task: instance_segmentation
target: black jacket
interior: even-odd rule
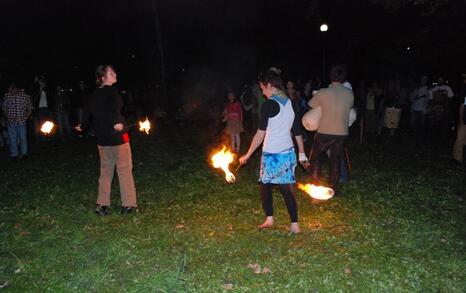
[[[123,102],[122,98],[115,87],[109,86],[103,86],[94,90],[90,97],[87,105],[84,110],[84,121],[82,126],[83,130],[91,129],[96,136],[98,145],[105,146],[117,146],[129,142],[129,140],[127,132],[116,132],[114,129],[114,125],[118,123],[126,124],[126,120],[121,113],[123,106]]]

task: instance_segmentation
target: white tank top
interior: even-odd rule
[[[289,149],[293,147],[293,144],[291,131],[295,116],[293,109],[291,100],[287,99],[285,105],[279,102],[278,98],[270,97],[280,106],[280,110],[278,114],[273,117],[268,119],[268,124],[266,129],[266,133],[263,145],[263,152],[272,153],[280,153]]]

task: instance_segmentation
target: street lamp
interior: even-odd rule
[[[323,73],[322,82],[325,82],[326,78],[326,46],[325,39],[324,40],[323,45],[322,62],[322,69]],[[320,31],[323,33],[325,33],[327,32],[329,28],[327,24],[323,23],[320,27]],[[325,34],[324,37],[325,38]]]

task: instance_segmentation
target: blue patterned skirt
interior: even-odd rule
[[[297,165],[297,160],[294,148],[292,148],[280,153],[270,153],[264,152],[262,153],[261,164],[260,177],[259,181],[265,184],[269,183],[274,184],[292,184],[296,183],[295,174],[295,169]]]

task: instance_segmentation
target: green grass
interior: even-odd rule
[[[298,190],[297,195],[302,234],[294,236],[287,233],[288,217],[281,196],[275,191],[276,228],[260,232],[253,227],[263,219],[256,180],[258,154],[250,164],[239,171],[237,183],[228,186],[219,172],[208,165],[208,147],[185,133],[166,130],[147,137],[139,137],[133,141],[133,157],[140,210],[136,215],[122,216],[118,214],[119,198],[117,179],[114,185],[112,214],[101,219],[92,213],[96,196],[98,173],[98,158],[95,146],[89,142],[78,142],[56,146],[47,145],[34,148],[35,154],[30,161],[17,164],[2,164],[0,223],[0,285],[7,283],[0,291],[11,292],[220,292],[231,286],[233,292],[466,292],[465,197],[466,184],[464,170],[446,164],[450,150],[446,148],[434,156],[429,147],[403,136],[363,146],[355,144],[350,145],[353,167],[351,180],[341,188],[343,196],[324,202],[315,202]],[[270,269],[271,273],[255,274],[248,264],[257,264]],[[297,172],[300,182],[304,182],[307,175],[300,168]]]

